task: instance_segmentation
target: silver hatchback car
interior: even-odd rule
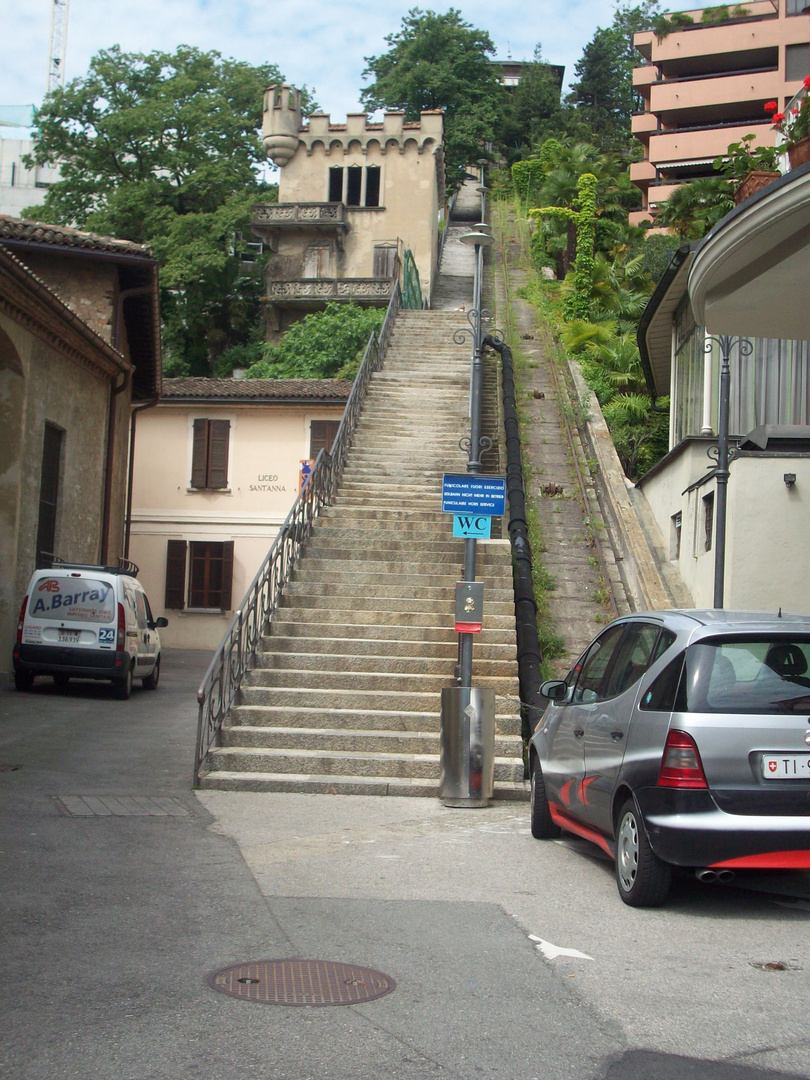
[[[613,621],[587,648],[564,680],[544,682],[541,692],[551,700],[530,741],[531,831],[535,838],[550,839],[565,830],[596,843],[615,859],[617,886],[623,900],[634,907],[661,905],[669,892],[673,867],[693,868],[703,880],[729,880],[737,870],[810,869],[810,617],[715,610],[678,610],[641,613]]]

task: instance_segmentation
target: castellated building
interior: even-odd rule
[[[419,123],[406,122],[402,111],[385,112],[382,122],[370,122],[366,113],[349,114],[345,123],[333,124],[328,115],[314,114],[303,123],[300,92],[289,85],[268,87],[264,101],[264,144],[269,157],[280,169],[278,203],[256,206],[250,226],[269,251],[266,267],[265,327],[267,340],[275,340],[294,322],[331,302],[353,302],[366,306],[387,306],[396,280],[416,268],[424,302],[429,303],[438,263],[439,219],[444,213],[443,111],[422,111]]]

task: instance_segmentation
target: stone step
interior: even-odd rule
[[[396,624],[402,615],[412,624],[420,621],[417,616],[426,615],[425,625],[436,625],[436,620],[453,622],[455,609],[454,592],[450,597],[440,598],[402,597],[381,595],[375,592],[369,595],[361,593],[319,591],[295,591],[288,589],[284,592],[281,607],[298,611],[311,608],[321,618],[328,612],[328,617],[351,613],[362,617],[360,613],[368,613],[370,619],[376,622],[381,615]],[[488,623],[494,618],[511,618],[513,625],[515,616],[514,599],[500,600],[496,597],[485,597],[485,616]]]
[[[293,728],[309,728],[316,725],[320,728],[374,731],[429,732],[438,732],[440,725],[440,712],[392,712],[383,710],[318,708],[295,709],[280,707],[248,705],[236,705],[229,714],[229,728],[240,725],[256,728],[261,726]],[[516,716],[497,716],[495,722],[496,734],[504,736],[521,737],[521,719]]]
[[[228,748],[253,748],[273,750],[306,750],[324,753],[351,752],[360,754],[411,755],[440,755],[440,736],[438,731],[371,731],[347,729],[285,728],[240,726],[230,728],[225,732],[223,745]],[[495,757],[507,758],[522,753],[522,745],[518,736],[495,736]]]
[[[392,655],[378,652],[366,655],[349,653],[306,653],[298,651],[264,651],[257,656],[255,669],[300,670],[313,669],[325,676],[331,672],[352,673],[386,673],[390,678],[403,674],[420,674],[441,675],[448,679],[452,676],[457,654],[453,648],[446,656],[437,656],[433,653],[410,656]],[[517,665],[514,657],[499,659],[477,657],[475,665],[476,676],[497,676],[507,678],[517,678]]]
[[[343,579],[330,582],[313,581],[309,577],[291,582],[285,587],[284,596],[336,598],[340,597],[364,599],[379,598],[392,601],[420,600],[453,605],[455,596],[455,584],[445,579],[445,584],[433,586],[412,583],[407,579],[393,576],[389,579],[361,586]],[[484,591],[486,603],[505,603],[514,611],[514,592],[506,585],[498,589],[494,585]]]
[[[343,750],[327,751],[300,749],[273,749],[254,747],[218,747],[209,753],[208,766],[212,773],[220,770],[235,771],[236,762],[240,771],[333,775],[366,775],[376,777],[396,777],[439,780],[439,753],[392,754],[357,752]],[[514,759],[496,757],[494,769],[496,780],[512,782],[522,781],[523,766]]]
[[[260,792],[287,792],[318,794],[392,796],[438,797],[439,789],[438,780],[395,777],[346,776],[279,773],[245,773],[222,770],[215,773],[204,773],[200,779],[200,787],[209,790]],[[501,801],[526,801],[529,797],[529,784],[523,780],[514,782],[498,781],[495,785],[495,799]]]
[[[425,631],[448,628],[452,632],[454,628],[454,610],[449,610],[448,604],[431,610],[393,610],[381,607],[373,608],[330,608],[326,603],[317,607],[295,606],[283,600],[278,614],[281,620],[293,619],[301,625],[314,624],[332,627],[346,627],[387,628],[392,637],[406,629],[421,629]],[[487,630],[514,633],[515,627],[514,609],[506,613],[487,613],[485,617]]]
[[[336,709],[431,712],[440,713],[440,688],[430,691],[387,688],[381,689],[334,689],[330,687],[282,687],[247,685],[243,683],[240,692],[240,704],[248,705],[286,707],[297,709],[312,707],[322,709],[332,707]],[[502,693],[496,699],[496,707],[502,714],[515,707],[511,694]],[[450,680],[445,680],[445,685],[450,685]]]
[[[254,668],[247,673],[242,684],[242,693],[250,689],[285,689],[316,690],[395,691],[399,693],[428,693],[439,694],[444,686],[454,685],[451,671],[434,674],[422,672],[338,671],[325,672],[311,668],[283,669],[262,666]],[[517,668],[507,674],[485,675],[476,669],[476,685],[482,688],[490,688],[502,696],[517,695]]]
[[[367,623],[349,624],[336,624],[330,623],[322,628],[331,637],[359,643],[383,640],[396,640],[428,643],[457,643],[457,636],[453,624],[442,626],[408,625],[404,624],[392,625]],[[281,608],[272,622],[270,638],[277,634],[282,637],[311,638],[320,621],[301,620],[298,613]],[[476,646],[493,645],[509,645],[514,649],[515,634],[513,618],[512,625],[506,629],[496,628],[485,622],[483,631],[477,636]]]
[[[442,662],[448,660],[454,664],[458,654],[457,634],[448,632],[445,641],[438,640],[429,642],[418,637],[389,639],[382,637],[369,638],[324,636],[320,633],[314,636],[282,634],[274,620],[272,633],[264,636],[261,645],[262,652],[256,663],[262,663],[262,655],[274,655],[290,653],[296,655],[319,654],[338,654],[347,658],[356,657],[360,662],[378,655],[396,661],[400,658],[424,658],[428,649],[430,656]],[[487,640],[474,642],[474,662],[491,660],[500,661],[515,661],[516,649],[513,635],[511,641],[501,642]]]

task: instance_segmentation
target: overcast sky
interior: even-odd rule
[[[85,75],[90,58],[101,49],[117,44],[127,52],[173,51],[179,44],[188,44],[254,64],[275,63],[290,83],[313,87],[317,102],[339,122],[358,107],[365,58],[386,51],[385,36],[399,29],[402,17],[417,0],[136,0],[69,0],[66,73],[68,80]],[[615,0],[568,0],[564,5],[550,0],[459,0],[454,4],[425,0],[420,7],[441,12],[457,6],[466,21],[490,34],[500,58],[531,59],[536,43],[541,42],[545,59],[566,66],[566,83],[574,77],[573,67],[597,26],[607,26],[612,21]],[[49,23],[53,0],[5,0],[0,51],[0,107],[40,103],[45,90],[48,68]],[[19,134],[5,128],[7,138]]]

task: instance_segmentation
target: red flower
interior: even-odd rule
[[[778,112],[773,114],[771,118],[774,124],[779,124],[785,120],[785,113]]]
[[[803,81],[803,88],[806,89],[810,89],[810,75],[807,75]]]
[[[764,111],[767,113],[774,113],[778,110],[778,105],[777,101],[767,101],[764,106]]]

